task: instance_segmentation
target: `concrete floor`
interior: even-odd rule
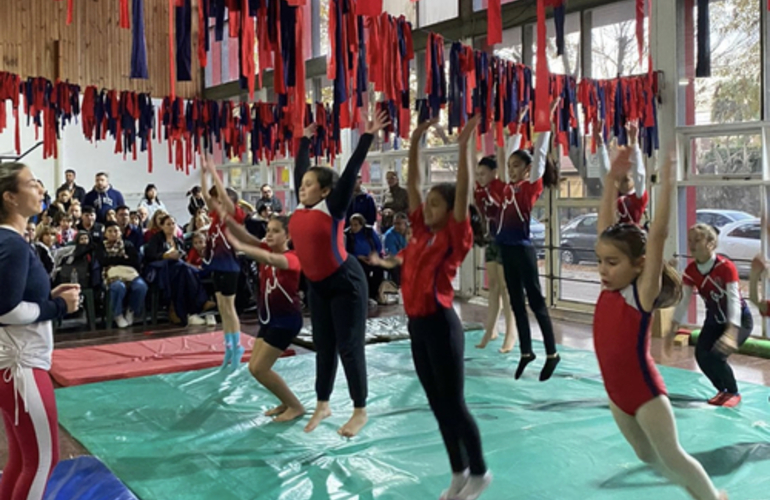
[[[68,348],[95,345],[101,345],[144,340],[149,337],[156,338],[179,336],[217,330],[215,328],[199,327],[179,328],[164,324],[149,331],[140,327],[124,330],[101,330],[93,332],[60,332],[56,334],[55,343],[56,348]],[[770,385],[770,360],[741,355],[733,355],[730,360],[738,380],[763,385]],[[592,338],[590,325],[558,320],[553,320],[557,343],[577,349],[593,350]],[[658,364],[690,370],[698,371],[692,347],[675,348],[670,357],[663,356],[661,340],[653,337],[651,347],[652,354]],[[90,454],[64,430],[60,427],[60,456],[62,460],[78,456]],[[484,322],[486,315],[486,306],[458,302],[456,308],[462,319],[469,322]],[[386,307],[370,308],[370,317],[385,317],[404,313],[399,305]],[[0,436],[0,465],[4,467],[7,460],[7,443],[4,431]],[[256,320],[244,320],[242,326],[243,331],[250,334],[256,334],[258,327]],[[540,339],[540,333],[535,320],[531,318],[533,338]],[[487,349],[497,349],[502,341],[502,334],[500,339],[491,343]],[[311,352],[300,347],[293,346],[299,355]],[[516,362],[517,349],[511,355],[511,363]],[[500,330],[505,326],[500,323]]]

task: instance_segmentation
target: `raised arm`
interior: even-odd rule
[[[304,129],[304,134],[301,140],[299,149],[295,163],[294,174],[295,194],[296,198],[299,203],[299,193],[305,173],[307,172],[310,167],[310,153],[311,139],[316,133],[318,126],[314,123]]]
[[[211,197],[209,194],[208,177],[207,179],[208,171],[205,167],[206,163],[207,163],[207,159],[205,157],[201,159],[202,168],[201,169],[201,193],[206,206],[209,212],[216,210],[216,207],[212,205],[211,201],[212,201]]]
[[[414,212],[422,205],[421,180],[421,173],[419,153],[421,140],[427,130],[439,121],[434,119],[434,120],[423,122],[416,127],[411,136],[410,143],[407,182],[407,188],[409,204],[408,210],[410,214]]]
[[[248,245],[254,245],[258,246],[262,241],[247,231],[246,226],[241,224],[229,217],[225,217],[224,220],[231,235],[242,243]]]
[[[529,110],[529,104],[521,110],[516,128],[516,133],[509,137],[504,152],[504,157],[501,163],[498,158],[498,168],[503,167],[505,173],[507,170],[507,163],[512,154],[516,151],[520,149],[522,137],[521,131],[525,126],[524,119]]]
[[[675,158],[673,152],[665,158],[661,170],[661,193],[658,205],[655,212],[654,220],[650,226],[646,249],[646,255],[644,269],[639,280],[639,296],[640,304],[645,311],[650,311],[654,308],[655,302],[660,293],[663,267],[664,263],[663,255],[665,242],[669,233],[669,223],[674,181],[674,172]]]
[[[600,182],[604,185],[605,179],[609,173],[610,169],[610,163],[608,151],[603,139],[603,120],[595,120],[593,123],[593,139],[597,147],[596,155],[598,160],[600,173]]]
[[[633,149],[632,160],[632,169],[631,173],[634,181],[635,194],[638,198],[642,198],[646,191],[646,170],[641,150],[638,143],[638,134],[639,136],[638,124],[635,120],[626,124],[627,134],[629,141],[629,146]]]
[[[613,162],[612,166],[603,183],[604,187],[598,217],[597,231],[600,236],[608,228],[616,223],[616,190],[614,189],[615,181],[621,178],[627,174],[631,167],[630,157],[631,151],[629,148],[620,148],[619,153]]]
[[[543,132],[538,138],[535,145],[533,159],[533,165],[530,171],[530,183],[534,183],[543,177],[546,169],[548,149],[550,145],[551,131]],[[556,128],[556,120],[554,119],[561,101],[560,97],[554,100],[551,104],[550,113],[552,124],[552,129]]]
[[[210,156],[206,156],[204,159],[204,170],[208,171],[212,178],[218,195],[217,198],[218,203],[221,204],[223,210],[225,210],[227,214],[232,215],[236,213],[235,205],[229,197],[220,177],[217,173],[215,164]],[[212,205],[208,202],[212,200],[207,200],[210,210]]]
[[[282,254],[271,252],[257,245],[248,244],[243,242],[233,234],[232,227],[228,224],[228,229],[225,231],[227,239],[235,250],[244,254],[256,261],[283,270],[289,269],[289,263],[286,257]]]
[[[368,121],[365,133],[361,137],[355,151],[348,162],[335,187],[327,199],[327,205],[332,216],[339,219],[344,217],[352,199],[357,177],[365,161],[375,135],[390,124],[390,120],[386,111],[382,110],[376,114],[374,121]]]
[[[469,151],[468,144],[474,136],[482,115],[478,114],[469,119],[464,127],[458,139],[460,152],[459,157],[456,186],[455,202],[453,211],[455,221],[459,222],[466,221],[468,214],[469,196],[471,192],[470,186],[471,178],[469,164]]]
[[[767,267],[764,259],[761,255],[757,255],[752,262],[749,287],[749,300],[759,309],[760,313],[764,316],[768,315],[768,306],[767,302],[761,301],[759,288],[760,286],[762,273],[765,273]]]

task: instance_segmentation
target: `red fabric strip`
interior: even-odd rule
[[[175,84],[176,80],[175,56],[174,51],[175,41],[174,32],[175,34],[174,25],[175,0],[169,0],[168,4],[169,12],[168,10],[169,33],[169,48],[170,92],[170,96],[172,100],[175,98],[176,88]]]
[[[362,16],[366,16],[375,17],[380,15],[383,11],[383,0],[359,0],[357,4],[357,14]]]
[[[487,12],[488,18],[488,24],[487,45],[492,46],[499,43],[502,43],[503,30],[502,23],[501,0],[489,0]]]
[[[537,38],[538,42],[537,51],[537,55],[535,105],[535,115],[534,132],[545,132],[549,131],[551,127],[549,113],[550,106],[549,79],[549,73],[546,52],[547,37],[545,7],[544,0],[537,0]]]
[[[120,0],[120,4],[119,25],[122,28],[126,29],[130,29],[130,16],[128,0]]]
[[[199,66],[204,69],[207,65],[207,53],[205,45],[205,32],[208,28],[208,19],[205,18],[204,13],[204,8],[203,0],[198,0],[198,51]]]
[[[248,16],[248,0],[242,0],[242,11],[241,16],[243,27],[242,26],[243,33],[241,38],[242,42],[241,53],[242,60],[241,65],[247,79],[250,100],[254,100],[255,78],[256,67],[253,54],[256,36],[255,31],[255,18]],[[300,65],[304,66],[304,62]]]
[[[644,22],[645,4],[645,0],[636,0],[636,34],[640,65],[643,63],[644,33]],[[651,17],[650,19],[650,25],[651,23]]]

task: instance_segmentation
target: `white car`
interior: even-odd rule
[[[749,276],[751,265],[751,259],[761,251],[761,228],[760,219],[752,218],[754,219],[740,220],[726,225],[720,229],[719,242],[716,252],[728,258],[734,262],[741,276]]]
[[[698,223],[704,223],[720,229],[731,223],[741,221],[750,220],[756,217],[743,211],[734,210],[714,209],[700,209],[696,211],[696,219]]]

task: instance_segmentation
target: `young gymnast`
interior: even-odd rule
[[[202,159],[201,179],[202,195],[212,217],[209,229],[209,254],[204,260],[207,268],[212,274],[217,304],[222,320],[225,339],[225,353],[222,368],[236,369],[239,365],[245,349],[240,344],[240,324],[235,305],[238,282],[241,270],[233,249],[225,236],[225,223],[219,214],[222,213],[242,225],[246,218],[245,212],[237,205],[238,197],[235,191],[225,188],[217,172],[212,158],[207,156]],[[207,174],[211,175],[214,185],[209,192],[207,184]]]
[[[533,157],[527,150],[519,149],[522,135],[516,134],[510,139],[507,156],[508,180],[503,197],[500,218],[496,234],[496,243],[500,246],[505,278],[520,340],[521,357],[514,378],[519,379],[527,365],[537,358],[533,352],[529,320],[526,309],[525,294],[530,307],[537,319],[545,344],[547,358],[538,380],[545,381],[551,377],[560,359],[557,352],[552,324],[540,285],[536,252],[530,237],[531,212],[535,203],[545,188],[558,186],[558,172],[547,156],[551,132],[544,132],[537,138]],[[551,116],[557,110],[560,101],[556,99],[551,108]]]
[[[386,112],[380,112],[368,125],[342,175],[327,167],[310,167],[310,140],[318,127],[311,125],[306,129],[295,164],[294,179],[299,205],[293,215],[289,228],[290,237],[307,280],[313,339],[316,350],[316,385],[317,403],[315,411],[305,429],[306,433],[315,430],[321,421],[331,416],[329,401],[333,388],[339,355],[342,361],[354,407],[353,415],[337,432],[346,437],[354,437],[367,422],[366,406],[367,390],[365,355],[365,331],[368,306],[368,290],[366,277],[357,259],[346,253],[344,235],[345,215],[350,204],[357,178],[376,133],[390,124]]]
[[[630,172],[624,177],[616,182],[617,193],[616,208],[618,218],[620,223],[631,223],[639,225],[649,203],[649,194],[646,189],[646,171],[641,151],[638,145],[638,123],[634,121],[629,121],[626,126],[629,146],[633,151],[631,158],[632,164]],[[609,155],[602,137],[603,121],[595,121],[593,125],[593,136],[596,143],[600,169],[600,181],[604,181],[610,170],[610,164]]]
[[[272,369],[275,362],[284,352],[299,333],[303,324],[299,294],[299,285],[301,272],[299,259],[288,247],[288,216],[273,215],[269,220],[265,240],[261,242],[249,233],[245,227],[225,215],[224,219],[227,225],[227,238],[235,250],[245,254],[259,263],[259,306],[260,332],[254,346],[249,364],[250,373],[280,400],[280,405],[266,412],[266,416],[275,417],[275,422],[286,422],[301,417],[305,412],[304,407],[282,378]]]
[[[683,285],[683,297],[676,309],[670,332],[666,335],[666,350],[670,349],[679,326],[685,321],[694,288],[703,299],[707,310],[706,318],[696,345],[696,359],[700,368],[719,392],[707,403],[718,406],[735,407],[741,400],[735,377],[726,359],[747,340],[753,329],[753,319],[750,311],[740,292],[738,271],[733,263],[725,257],[715,253],[718,243],[716,230],[705,224],[695,224],[688,232],[688,245],[693,262],[688,265],[682,277]]]
[[[595,349],[614,419],[622,433],[641,460],[654,468],[671,481],[685,488],[693,498],[700,500],[726,499],[726,495],[717,491],[701,464],[683,450],[679,444],[674,416],[664,383],[649,352],[651,319],[654,309],[670,307],[681,299],[681,284],[677,271],[664,263],[663,252],[668,229],[673,183],[674,160],[670,157],[664,161],[661,174],[662,186],[660,202],[648,235],[636,224],[616,224],[616,194],[613,188],[605,188],[598,220],[599,241],[595,244],[603,290],[596,305],[593,328]],[[623,148],[613,163],[604,185],[610,186],[626,177],[632,166],[631,149]]]
[[[453,308],[453,294],[452,280],[473,244],[474,235],[468,214],[470,183],[468,143],[473,137],[480,120],[480,114],[468,120],[459,137],[460,153],[456,184],[444,183],[432,187],[423,203],[420,184],[419,145],[423,135],[436,121],[421,123],[412,134],[410,147],[408,181],[409,209],[413,238],[399,256],[382,260],[375,253],[369,258],[372,263],[389,269],[402,264],[402,288],[404,308],[409,319],[408,326],[415,369],[437,421],[448,453],[453,474],[449,488],[440,496],[442,500],[475,500],[488,487],[492,479],[484,460],[479,430],[465,403],[464,392],[464,334],[461,322]]]

